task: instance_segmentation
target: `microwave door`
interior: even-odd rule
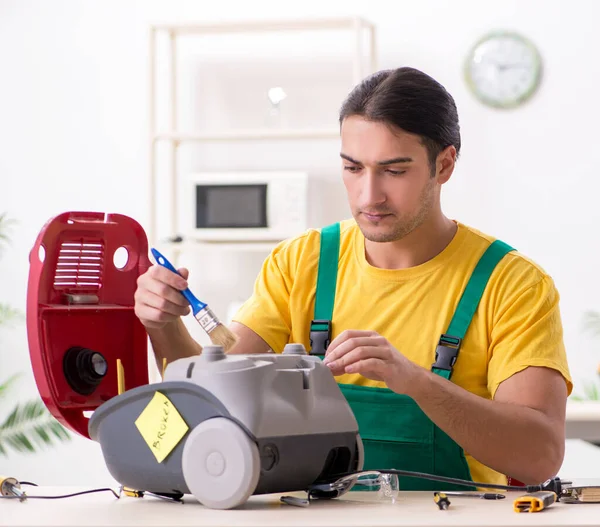
[[[196,185],[196,229],[264,229],[268,228],[267,217],[267,184],[252,184],[216,185]]]

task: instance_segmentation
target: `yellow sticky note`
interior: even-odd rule
[[[176,446],[187,432],[189,428],[171,401],[163,394],[157,391],[151,400],[136,420],[135,424],[150,449],[159,463],[163,461]]]

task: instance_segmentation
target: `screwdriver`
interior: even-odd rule
[[[476,493],[456,491],[446,491],[445,494],[449,496],[471,497],[476,498],[488,500],[495,500],[504,499],[506,496],[500,493]]]
[[[450,502],[446,494],[441,492],[435,492],[434,495],[434,501],[437,505],[440,510],[448,510],[449,506],[450,506]]]
[[[20,489],[20,484],[16,478],[10,477],[6,477],[0,476],[0,495],[7,497],[17,497],[20,501],[24,501],[28,496]]]

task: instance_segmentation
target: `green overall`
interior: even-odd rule
[[[364,470],[393,469],[416,471],[472,481],[470,471],[462,448],[430,420],[411,397],[398,394],[387,388],[369,387],[346,384],[339,385],[354,413],[359,425],[359,432],[364,445]],[[498,262],[513,248],[498,240],[490,245],[477,264],[463,293],[447,331],[440,337],[431,371],[449,380],[463,340],[490,276]],[[337,276],[340,238],[340,224],[336,223],[322,229],[314,314],[310,330],[311,354],[323,356],[330,342]],[[400,478],[400,488],[404,490],[465,490],[465,487],[431,481],[420,478]]]

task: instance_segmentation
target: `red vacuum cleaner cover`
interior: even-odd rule
[[[144,230],[136,221],[124,215],[89,212],[68,212],[51,219],[41,230],[31,251],[27,299],[27,326],[30,356],[38,390],[49,411],[66,427],[88,438],[88,419],[83,412],[93,410],[118,393],[117,372],[117,358],[122,361],[126,390],[148,383],[148,344],[147,333],[134,312],[134,297],[138,277],[151,266],[148,256],[148,242]],[[118,255],[127,254],[121,263],[113,257],[119,249]],[[73,379],[79,370],[84,379]]]

